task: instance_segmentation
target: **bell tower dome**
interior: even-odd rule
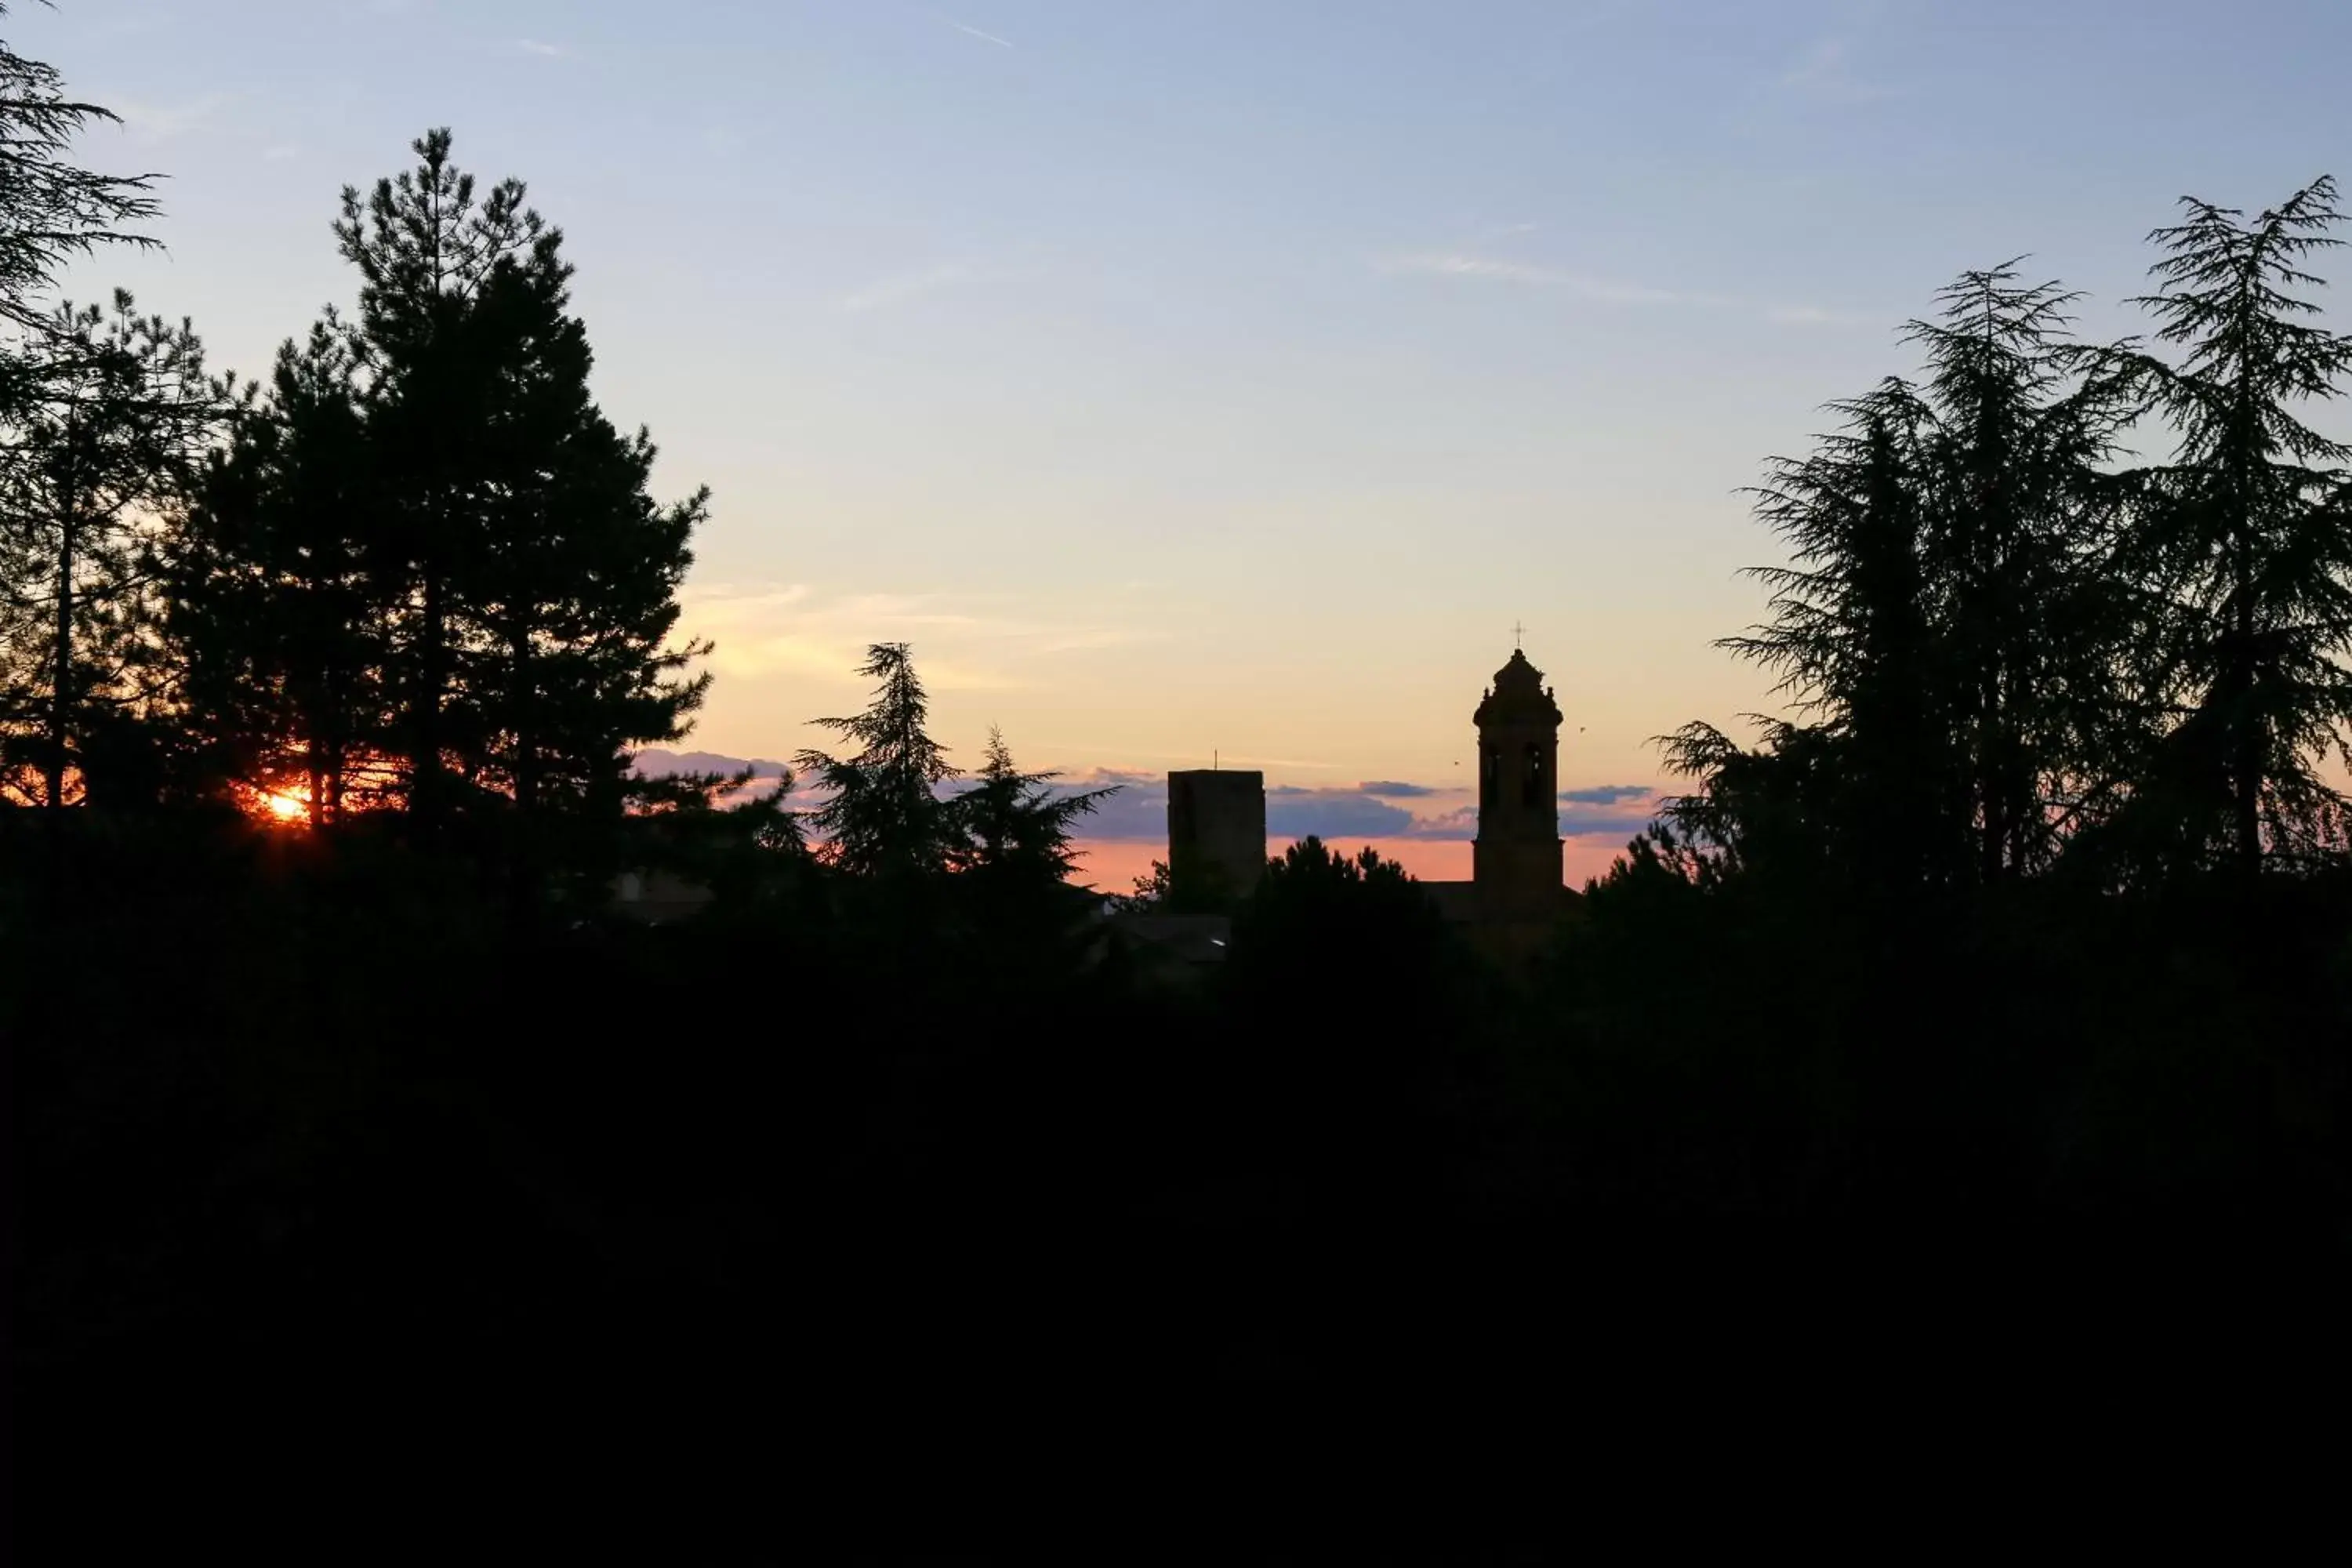
[[[1478,825],[1474,848],[1474,880],[1482,919],[1491,922],[1549,922],[1560,911],[1564,860],[1558,822],[1557,748],[1562,714],[1538,670],[1517,649],[1496,676],[1474,716],[1479,740]]]

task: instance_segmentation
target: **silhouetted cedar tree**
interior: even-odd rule
[[[2352,337],[2317,323],[2311,258],[2341,244],[2336,183],[2324,176],[2257,216],[2184,197],[2185,219],[2150,235],[2166,254],[2150,268],[2159,289],[2137,300],[2159,321],[2157,342],[2183,352],[2178,364],[2143,355],[2138,364],[2179,439],[2171,463],[2150,470],[2134,560],[2173,612],[2151,645],[2150,687],[2176,718],[2153,770],[2168,788],[2161,805],[2182,820],[2168,837],[2250,874],[2272,860],[2289,867],[2345,851],[2345,796],[2322,773],[2327,754],[2344,749],[2352,704],[2352,512],[2347,512],[2348,447],[2297,417],[2300,405],[2342,395],[2352,363]]]
[[[1094,812],[1118,786],[1082,791],[1055,790],[1056,773],[1024,773],[1017,768],[998,728],[992,727],[983,763],[971,787],[952,798],[961,841],[952,848],[949,862],[954,869],[991,881],[1020,886],[1058,886],[1066,881],[1076,863],[1071,827],[1080,818]]]
[[[1670,768],[1706,785],[1668,807],[1700,853],[1745,838],[1749,860],[1769,838],[1784,866],[1806,859],[1844,887],[1886,896],[1999,883],[2049,868],[2070,837],[2113,809],[2124,787],[2121,670],[2141,602],[2116,576],[2114,547],[2130,487],[2109,471],[2120,431],[2138,410],[2127,361],[2066,338],[2072,295],[2054,284],[2020,285],[2012,265],[1967,273],[1941,293],[1942,311],[1905,330],[1927,358],[1923,383],[1890,380],[1865,396],[1832,405],[1843,423],[1804,458],[1779,458],[1755,495],[1759,517],[1790,546],[1791,564],[1753,569],[1770,590],[1771,621],[1722,644],[1774,672],[1799,717],[1761,721],[1761,750],[1748,753],[1710,725],[1693,724],[1665,742]]]
[[[58,71],[48,64],[25,58],[0,39],[0,427],[13,424],[42,378],[44,353],[60,321],[45,297],[59,267],[114,245],[153,249],[159,243],[141,227],[158,215],[152,174],[113,176],[84,168],[70,156],[75,138],[94,126],[120,122],[111,110],[68,97]],[[9,14],[0,3],[0,22]]]
[[[2114,581],[2112,551],[2126,491],[2111,471],[2123,430],[2139,412],[2129,370],[2114,351],[2074,342],[2070,309],[2081,297],[2053,282],[2021,285],[2014,263],[1966,274],[1941,292],[1939,314],[1910,324],[1904,336],[1927,354],[1924,400],[1932,418],[1920,431],[1922,552],[1936,658],[1948,704],[1942,714],[1959,748],[1959,795],[1977,883],[1989,886],[2050,869],[2068,836],[2112,807],[2117,781],[2102,725],[2121,701],[2116,674],[2136,628]]]
[[[820,841],[818,852],[826,864],[855,875],[901,879],[945,871],[961,844],[958,814],[938,793],[938,786],[961,775],[928,731],[929,702],[906,642],[872,644],[857,673],[877,682],[868,709],[857,715],[814,720],[859,748],[845,759],[812,748],[797,754],[794,764],[826,798],[807,816]]]

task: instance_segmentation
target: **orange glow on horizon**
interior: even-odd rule
[[[1472,876],[1472,844],[1465,840],[1338,837],[1326,840],[1336,849],[1351,856],[1368,844],[1384,858],[1397,861],[1417,879],[1429,881],[1467,881]],[[1166,859],[1165,842],[1080,839],[1075,841],[1081,857],[1071,879],[1107,893],[1128,894],[1136,878],[1147,876],[1153,861]],[[1588,879],[1601,875],[1622,854],[1625,841],[1634,837],[1639,827],[1630,825],[1622,834],[1569,837],[1564,841],[1564,885],[1580,889]],[[1268,838],[1268,855],[1279,857],[1293,840],[1276,837]]]

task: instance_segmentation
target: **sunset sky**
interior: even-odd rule
[[[1376,840],[1433,876],[1467,874],[1461,820],[1474,705],[1521,624],[1568,716],[1560,769],[1573,875],[1600,868],[1644,816],[1660,731],[1769,706],[1763,681],[1708,646],[1761,608],[1737,569],[1773,553],[1735,490],[1820,426],[1819,405],[1912,364],[1895,331],[1958,270],[2032,252],[2027,269],[2089,289],[2084,331],[2136,331],[2147,232],[2184,192],[2257,208],[2326,170],[2352,178],[2352,6],[2342,0],[1654,0],[1133,3],[1118,0],[65,0],[11,8],[11,40],[127,121],[84,149],[99,166],[164,171],[168,257],[110,259],[74,278],[77,294],[127,282],[145,308],[194,317],[217,363],[259,372],[278,342],[356,292],[328,231],[340,185],[399,171],[425,127],[452,125],[459,163],[487,178],[516,173],[566,237],[607,413],[662,445],[661,491],[716,491],[689,590],[689,628],[718,639],[716,689],[690,746],[734,757],[781,757],[820,738],[803,721],[861,702],[851,669],[866,642],[909,640],[936,698],[939,733],[968,762],[996,722],[1025,764],[1131,780],[1097,868],[1120,881],[1155,847],[1158,774],[1221,759],[1268,773],[1276,830]]]

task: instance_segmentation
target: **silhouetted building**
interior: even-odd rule
[[[614,914],[650,925],[684,920],[700,912],[713,900],[711,889],[663,868],[625,870],[612,882],[608,908]]]
[[[1516,649],[1473,715],[1479,737],[1479,818],[1474,850],[1474,881],[1478,889],[1481,918],[1488,922],[1547,921],[1556,916],[1563,880],[1563,845],[1558,830],[1557,751],[1562,715],[1541,674]]]
[[[1521,954],[1539,945],[1575,896],[1563,886],[1563,847],[1558,822],[1558,734],[1563,718],[1552,692],[1523,651],[1516,650],[1487,689],[1472,719],[1478,734],[1478,816],[1471,883],[1425,883],[1431,897],[1448,920],[1475,925],[1480,942],[1498,952]]]
[[[1226,959],[1232,923],[1231,917],[1218,914],[1172,914],[1141,912],[1113,915],[1098,922],[1086,949],[1088,964],[1100,965],[1117,954],[1137,975],[1164,985],[1191,986]]]
[[[1171,875],[1190,900],[1227,900],[1245,896],[1255,888],[1267,861],[1265,798],[1263,773],[1257,771],[1192,770],[1169,773],[1168,824]]]

